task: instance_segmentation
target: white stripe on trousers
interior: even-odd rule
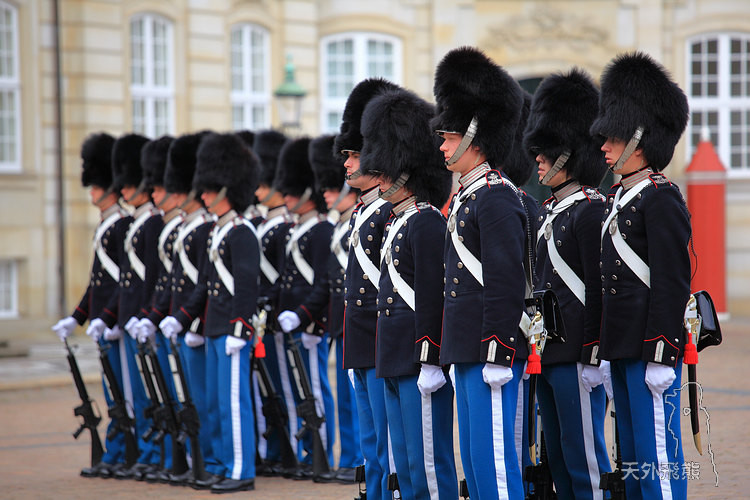
[[[255,406],[255,411],[254,411],[258,433],[258,439],[257,446],[259,455],[265,460],[267,457],[267,441],[264,435],[267,429],[265,417],[262,411],[262,406],[263,406],[258,379],[258,375],[256,371],[252,370],[253,394]]]
[[[122,338],[117,341],[119,345],[118,351],[120,359],[121,371],[123,386],[123,394],[126,404],[126,410],[130,418],[134,418],[134,408],[133,395],[127,354],[125,344],[125,340]]]
[[[603,490],[599,488],[600,476],[598,462],[596,455],[592,413],[591,406],[591,393],[587,392],[583,385],[582,378],[583,365],[576,362],[577,372],[578,388],[580,404],[580,413],[582,421],[582,427],[585,453],[590,484],[593,500],[603,499]]]
[[[240,383],[239,376],[241,351],[231,354],[230,383],[230,405],[232,428],[233,456],[233,468],[230,475],[232,479],[241,479],[243,462],[242,445],[242,427],[240,412]]]
[[[431,499],[439,499],[439,493],[436,475],[435,464],[433,427],[432,418],[432,394],[424,395],[420,394],[421,398],[421,414],[422,437],[424,457],[424,468],[429,492]]]
[[[492,421],[493,451],[496,474],[496,483],[499,500],[506,500],[509,498],[507,486],[507,480],[505,460],[504,426],[503,417],[502,387],[493,389],[490,385],[491,397]]]
[[[524,417],[524,411],[526,407],[524,404],[524,378],[521,376],[518,383],[518,392],[516,409],[515,420],[514,433],[518,464],[521,470],[521,477],[524,477],[523,451]],[[534,416],[535,420],[536,422],[536,416]]]
[[[662,500],[672,500],[671,484],[670,480],[671,474],[662,474],[661,470],[669,470],[669,461],[666,446],[666,426],[662,394],[657,394],[651,391],[654,413],[654,423],[656,451],[659,466],[658,471],[660,478],[660,486],[662,494]]]
[[[297,451],[298,443],[296,437],[298,430],[298,421],[295,402],[290,381],[286,355],[286,350],[284,344],[285,333],[276,332],[273,336],[282,389],[283,396],[287,411],[289,422],[289,434],[290,444],[293,450]]]

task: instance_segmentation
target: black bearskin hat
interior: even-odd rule
[[[362,120],[362,135],[364,139],[360,157],[360,167],[364,175],[377,176],[381,174],[395,181],[403,173],[410,174],[405,186],[421,201],[426,201],[441,209],[449,197],[452,184],[452,173],[444,167],[444,155],[439,149],[442,140],[436,135],[430,125],[430,121],[434,114],[434,107],[410,91],[402,89],[382,93],[371,100],[366,107]]]
[[[599,93],[590,76],[582,70],[575,68],[566,74],[553,74],[544,79],[537,90],[532,103],[531,114],[524,135],[524,151],[533,158],[540,152],[553,163],[565,150],[569,150],[571,155],[563,167],[569,175],[585,185],[598,186],[606,171],[606,162],[600,148],[602,144],[601,136],[591,136],[589,130],[598,112]]]
[[[102,132],[89,135],[84,141],[81,147],[82,171],[81,178],[82,186],[87,187],[93,185],[100,187],[106,190],[112,186],[112,169],[111,164],[112,156],[111,152],[115,140],[111,135]]]
[[[532,99],[532,95],[522,89],[523,99],[523,105],[521,109],[521,114],[519,122],[515,132],[513,145],[502,167],[502,169],[511,181],[518,187],[520,187],[528,182],[537,165],[534,158],[530,158],[523,146],[523,135],[529,116]]]
[[[235,133],[244,143],[248,148],[253,149],[255,135],[252,131],[248,130],[243,130],[235,132]]]
[[[618,55],[605,69],[601,78],[601,91],[598,116],[590,128],[590,132],[604,137],[615,137],[628,142],[640,125],[645,129],[639,144],[650,166],[657,171],[664,169],[670,162],[677,144],[687,124],[689,110],[686,96],[677,84],[672,81],[668,72],[649,56],[641,52]]]
[[[196,168],[196,154],[202,138],[209,132],[204,131],[196,133],[183,135],[175,139],[172,143],[169,149],[166,170],[164,176],[164,186],[168,193],[189,193],[192,189],[193,179]]]
[[[399,86],[387,80],[380,78],[371,78],[360,81],[349,94],[342,116],[342,122],[340,128],[340,133],[336,136],[333,148],[333,153],[338,156],[345,150],[360,152],[363,145],[361,126],[362,116],[366,105],[373,97],[385,91],[398,89]]]
[[[257,157],[244,143],[238,136],[232,133],[221,134],[215,133],[209,133],[203,137],[197,151],[195,176],[193,180],[193,187],[198,191],[220,191],[223,187],[227,188],[227,198],[233,209],[239,212],[244,212],[252,201],[252,194],[257,186],[259,167],[259,161]]]
[[[167,165],[169,148],[175,138],[166,135],[150,141],[143,146],[141,150],[141,162],[145,183],[148,189],[153,189],[154,186],[164,186],[164,178]]]
[[[335,135],[324,135],[311,140],[309,146],[309,159],[315,178],[315,189],[322,192],[328,189],[341,190],[344,184],[346,170],[338,155],[334,157],[333,148]]]
[[[283,146],[287,142],[287,138],[283,133],[273,130],[265,130],[255,134],[253,149],[260,159],[261,163],[261,168],[259,184],[272,187],[278,167],[278,162],[279,154]]]
[[[113,186],[117,191],[121,190],[124,186],[139,186],[143,178],[143,173],[141,163],[141,149],[149,140],[145,137],[138,134],[126,134],[115,141],[112,150],[112,159],[111,163],[113,176]]]
[[[437,105],[437,112],[432,121],[432,129],[465,134],[473,117],[477,117],[477,131],[472,143],[483,152],[491,166],[496,167],[502,165],[509,154],[520,115],[522,103],[522,91],[517,82],[503,69],[487,57],[484,53],[473,47],[461,47],[448,52],[438,65],[436,70],[433,90]]]
[[[310,198],[315,204],[319,211],[325,211],[325,202],[321,193],[314,189],[315,181],[314,174],[309,159],[308,152],[311,140],[308,136],[287,141],[279,155],[277,175],[274,180],[273,188],[285,195],[290,195],[296,197],[302,197],[308,187],[312,190]]]

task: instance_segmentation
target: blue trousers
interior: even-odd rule
[[[632,500],[666,500],[670,499],[679,500],[687,498],[687,479],[683,474],[684,459],[681,440],[680,419],[680,398],[682,359],[678,359],[675,382],[662,394],[654,396],[645,383],[646,362],[633,359],[611,360],[611,368],[617,427],[619,434],[627,499]]]
[[[343,337],[335,338],[336,350],[336,374],[337,392],[336,396],[337,418],[340,446],[339,468],[353,468],[364,463],[360,443],[360,426],[357,414],[355,391],[351,384],[347,371],[343,369]]]
[[[140,453],[136,462],[146,464],[160,464],[160,446],[150,440],[145,440],[143,437],[147,430],[153,427],[153,419],[145,417],[144,411],[151,403],[145,388],[142,376],[148,373],[147,368],[143,367],[146,371],[141,374],[140,359],[138,355],[138,342],[127,334],[123,328],[123,336],[121,340],[125,345],[127,357],[127,364],[122,366],[123,376],[129,379],[130,390],[125,386],[125,393],[130,392],[132,398],[133,412],[135,419],[135,433]]]
[[[553,479],[558,500],[587,499],[604,499],[603,490],[599,489],[600,475],[611,470],[605,442],[604,427],[606,412],[606,396],[603,384],[598,386],[588,393],[581,382],[582,365],[574,362],[543,366],[541,375],[537,378],[537,395],[541,412],[542,428],[544,432],[548,457],[548,463]]]
[[[387,477],[392,471],[390,465],[392,458],[389,454],[388,426],[386,413],[384,380],[375,377],[375,368],[354,369],[355,390],[359,420],[361,449],[364,456],[367,496],[375,500],[391,500],[391,495],[387,488]]]
[[[114,373],[118,387],[121,393],[125,396],[123,388],[122,363],[127,363],[127,355],[125,351],[125,346],[123,340],[107,341],[102,338],[99,340],[99,344],[108,348],[107,357]],[[109,464],[114,464],[120,462],[124,463],[125,459],[125,447],[123,434],[119,431],[111,440],[107,437],[114,426],[114,422],[110,419],[105,436],[105,451],[102,457],[102,461]],[[112,406],[113,400],[108,389],[106,378],[102,375],[103,390],[106,403],[108,408]],[[126,398],[126,405],[131,412],[133,408],[129,406]]]
[[[425,499],[436,500],[440,498],[458,498],[458,493],[453,444],[453,388],[450,378],[446,377],[447,383],[429,396],[422,396],[417,387],[418,375],[385,378],[385,400],[387,417],[392,443],[392,452],[399,483],[402,499]]]
[[[516,433],[515,424],[518,401],[519,383],[523,375],[524,363],[516,363],[513,369],[513,379],[498,389],[493,389],[483,380],[482,373],[483,363],[462,363],[455,365],[456,392],[460,447],[462,462],[471,499],[524,499],[524,493],[521,472],[516,446]]]
[[[250,479],[255,477],[255,438],[254,419],[250,389],[250,342],[238,352],[230,356],[226,355],[225,347],[227,334],[216,337],[206,337],[206,403],[208,408],[214,410],[208,412],[208,429],[211,440],[211,447],[220,462],[224,477],[232,479]]]
[[[518,389],[515,422],[515,440],[516,452],[519,459],[519,463],[522,479],[524,476],[524,472],[528,466],[532,465],[529,447],[529,438],[528,434],[529,420],[529,396],[530,378],[525,378],[525,367],[523,373],[518,382]],[[523,485],[525,494],[528,495],[529,491],[529,483],[524,480]]]

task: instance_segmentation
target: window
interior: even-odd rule
[[[17,269],[16,262],[11,260],[0,260],[0,318],[14,318],[18,316],[17,277]]]
[[[172,26],[169,21],[155,15],[147,14],[132,18],[130,25],[132,122],[133,130],[146,136],[155,137],[174,132],[174,91],[172,62],[173,56]]]
[[[20,105],[19,54],[17,10],[5,2],[0,2],[0,172],[17,172],[21,170],[20,148],[21,144],[20,135],[20,122],[21,118]]]
[[[750,174],[750,34],[725,33],[719,34],[714,33],[695,37],[688,40],[688,90],[691,113],[688,139],[689,155],[693,154],[701,136],[702,129],[707,128],[720,159],[731,172]]]
[[[233,27],[231,33],[231,86],[232,126],[234,130],[248,129],[255,130],[270,127],[270,106],[271,100],[270,85],[270,59],[269,36],[267,30],[256,25],[246,24]]]
[[[361,80],[372,77],[382,77],[400,85],[402,79],[401,44],[400,40],[391,36],[373,33],[343,33],[323,38],[321,42],[321,87],[322,97],[320,122],[323,133],[336,133],[340,127],[341,116],[350,92]]]

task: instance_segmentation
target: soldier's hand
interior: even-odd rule
[[[354,369],[348,369],[347,372],[348,377],[352,386],[352,388],[356,389],[355,382],[355,378]]]
[[[173,316],[168,316],[162,320],[159,324],[159,328],[165,336],[170,340],[181,332],[183,328],[181,323]]]
[[[186,346],[193,348],[201,346],[205,343],[205,339],[203,336],[193,332],[187,332],[184,339]]]
[[[602,382],[602,376],[597,366],[589,365],[582,365],[581,376],[582,385],[586,391],[590,393],[595,387],[599,386]]]
[[[57,335],[60,339],[62,341],[70,335],[74,330],[78,323],[72,316],[68,316],[68,317],[61,319],[51,328]]]
[[[115,325],[112,329],[107,328],[104,332],[103,337],[105,340],[110,341],[119,340],[122,336],[122,330],[119,326]]]
[[[440,366],[425,364],[421,365],[420,373],[417,382],[418,389],[423,396],[426,396],[438,390],[447,382],[442,369]]]
[[[239,352],[247,343],[247,341],[243,339],[231,336],[227,336],[225,344],[225,351],[227,356],[231,356]]]
[[[141,343],[147,343],[155,337],[156,327],[151,320],[147,318],[143,318],[137,323],[136,329],[138,332],[138,341]]]
[[[610,362],[606,360],[602,360],[599,366],[599,370],[602,376],[603,385],[604,385],[607,396],[609,400],[613,400],[613,392],[612,383]]]
[[[482,372],[484,382],[494,389],[499,389],[513,378],[513,373],[511,368],[506,366],[489,363],[485,363]]]
[[[304,331],[301,335],[301,342],[304,347],[308,350],[312,350],[322,341],[322,337],[315,335],[309,334]]]
[[[285,310],[278,315],[277,320],[280,326],[285,333],[293,332],[301,323],[299,316],[293,311]]]
[[[137,336],[138,332],[137,327],[139,321],[137,317],[134,316],[129,319],[125,325],[125,329],[128,334],[135,340],[137,340]]]
[[[675,371],[672,367],[653,362],[648,362],[645,374],[645,381],[652,393],[653,394],[660,395],[668,388],[669,388],[676,377]]]
[[[90,323],[87,329],[86,334],[91,337],[94,342],[98,342],[107,327],[103,320],[99,318],[94,318]]]

